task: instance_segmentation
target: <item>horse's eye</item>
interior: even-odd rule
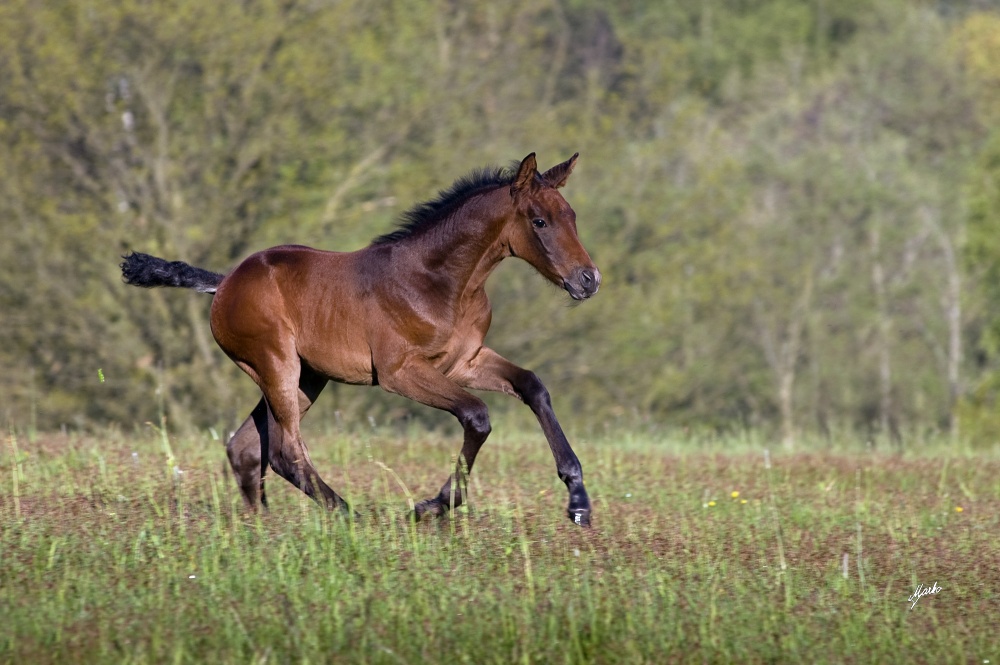
[[[533,226],[536,228],[542,228],[546,226],[546,221],[540,218],[537,218],[532,221]]]

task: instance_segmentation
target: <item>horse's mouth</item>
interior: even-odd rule
[[[575,272],[571,279],[564,280],[563,287],[574,300],[580,301],[588,299],[598,292],[601,282],[601,274],[596,268],[594,269],[581,269]]]
[[[564,288],[573,300],[578,301],[584,301],[594,296],[597,292],[599,288],[599,285],[588,291],[572,285],[568,283],[564,283]]]

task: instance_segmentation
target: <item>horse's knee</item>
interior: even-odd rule
[[[519,379],[516,388],[524,403],[533,408],[544,406],[551,407],[550,395],[547,389],[535,373],[527,370],[524,373]]]

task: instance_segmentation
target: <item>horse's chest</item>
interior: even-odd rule
[[[476,354],[482,345],[489,326],[489,311],[484,313],[482,309],[473,311],[466,311],[464,316],[457,317],[450,325],[442,326],[438,329],[435,341],[428,349],[428,359],[439,369],[445,373],[454,366],[467,360]]]

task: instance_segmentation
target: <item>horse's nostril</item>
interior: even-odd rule
[[[594,276],[592,272],[588,270],[584,270],[581,275],[581,283],[583,287],[589,289],[593,285],[594,281]]]

